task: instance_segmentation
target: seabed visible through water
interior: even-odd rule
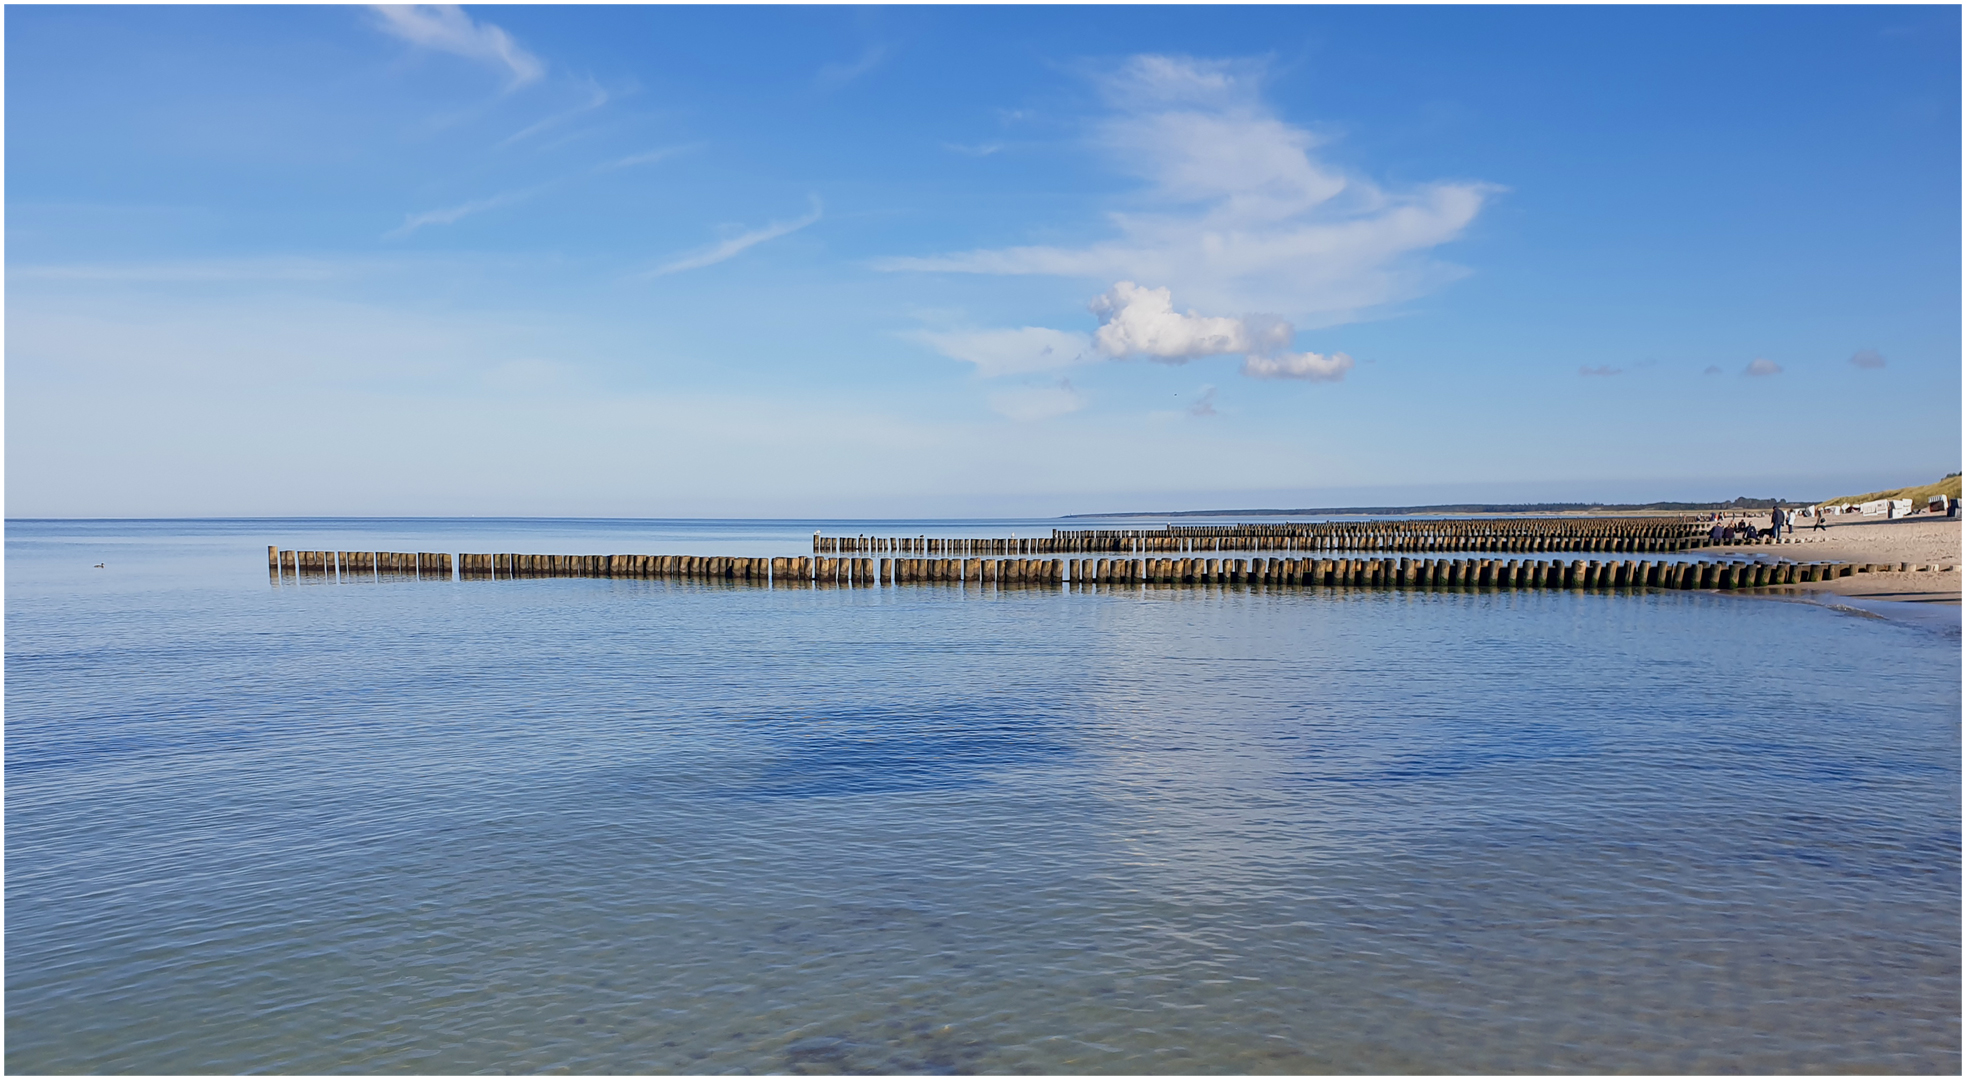
[[[1960,639],[1957,608],[1933,626],[1703,592],[1640,593],[1210,589],[742,589],[660,580],[571,579],[268,588],[263,545],[303,534],[343,550],[712,550],[783,555],[813,522],[10,522],[7,558],[7,1066],[11,1072],[687,1072],[1958,1071],[1960,1067]]]

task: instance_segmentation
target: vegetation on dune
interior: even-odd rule
[[[1943,495],[1957,500],[1962,496],[1961,473],[1954,472],[1937,482],[1916,486],[1822,500],[1821,505],[1837,505],[1852,504],[1884,499],[1913,499],[1914,509],[1922,509],[1931,495]]]

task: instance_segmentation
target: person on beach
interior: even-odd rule
[[[1782,531],[1785,520],[1785,514],[1780,506],[1776,505],[1771,510],[1771,534],[1772,538],[1779,541],[1782,535]]]

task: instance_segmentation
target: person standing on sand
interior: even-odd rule
[[[1784,512],[1778,503],[1771,509],[1771,535],[1774,540],[1780,540],[1785,519]]]

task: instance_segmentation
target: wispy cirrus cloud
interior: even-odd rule
[[[503,148],[523,141],[550,130],[582,115],[602,108],[612,99],[608,90],[590,81],[589,86],[590,93],[586,101],[569,109],[556,113],[525,127],[495,144],[497,148]]]
[[[886,58],[888,51],[885,45],[875,44],[867,47],[856,60],[843,63],[835,62],[822,65],[814,77],[814,84],[825,90],[837,89],[872,71]]]
[[[757,245],[803,229],[820,220],[823,210],[818,196],[811,196],[810,201],[811,209],[807,214],[790,221],[771,223],[761,228],[745,232],[691,254],[685,255],[646,272],[643,277],[656,277],[709,266],[729,259]]]
[[[1475,181],[1442,181],[1393,190],[1320,160],[1318,136],[1277,116],[1261,97],[1262,68],[1256,63],[1148,55],[1135,57],[1096,80],[1109,109],[1093,126],[1089,146],[1119,170],[1143,182],[1124,207],[1108,211],[1109,237],[1080,245],[1015,246],[878,260],[878,269],[1154,282],[1216,311],[1268,311],[1319,326],[1347,321],[1367,309],[1419,295],[1462,272],[1429,256],[1432,249],[1458,238],[1499,188]]]
[[[1024,327],[1013,329],[919,331],[907,336],[929,345],[948,357],[975,365],[977,374],[986,378],[1059,369],[1100,359],[1087,335],[1039,327]]]
[[[1100,324],[1090,342],[1100,355],[1178,364],[1205,357],[1241,355],[1241,374],[1249,378],[1339,381],[1356,366],[1347,353],[1293,352],[1297,320],[1324,327],[1356,318],[1369,309],[1419,295],[1462,272],[1431,257],[1432,250],[1459,237],[1499,188],[1475,181],[1441,181],[1393,190],[1322,160],[1317,135],[1278,116],[1261,96],[1262,66],[1255,63],[1142,54],[1095,78],[1107,109],[1091,126],[1088,146],[1142,185],[1124,205],[1107,212],[1108,237],[1077,245],[1014,246],[876,260],[877,270],[1051,276],[1115,283],[1089,305]],[[1028,328],[970,332],[958,345],[979,355],[978,370],[1004,368],[998,351],[1066,331]],[[1171,300],[1176,292],[1205,310],[1176,311]],[[984,154],[998,149],[944,144],[954,152]],[[947,340],[929,343],[954,356]]]
[[[644,164],[651,164],[695,149],[694,144],[656,149],[599,164],[581,171],[562,175],[532,186],[436,209],[406,214],[404,223],[384,235],[385,239],[396,239],[429,225],[447,225],[481,212],[519,203],[542,192],[579,178]]]
[[[1605,365],[1599,365],[1595,367],[1580,366],[1578,372],[1580,376],[1589,377],[1609,377],[1623,374],[1623,369]]]
[[[662,147],[630,155],[596,166],[594,172],[605,172],[642,165],[655,163],[673,157],[692,152],[700,148],[700,144],[684,144],[666,147]]]
[[[489,197],[431,210],[406,214],[404,223],[383,235],[385,239],[398,239],[426,226],[452,224],[471,215],[520,202],[530,197],[547,185],[537,185],[533,187],[504,192]]]
[[[545,73],[546,65],[514,40],[505,30],[493,24],[477,22],[455,5],[376,5],[373,9],[379,17],[378,24],[386,32],[413,45],[455,55],[503,69],[507,75],[509,89],[539,80]]]

